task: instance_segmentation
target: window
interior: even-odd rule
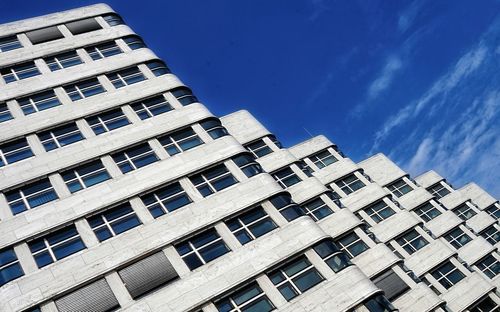
[[[368,249],[368,247],[359,237],[356,233],[352,232],[352,233],[346,235],[337,240],[337,244],[346,254],[351,259],[355,257]]]
[[[500,241],[500,234],[497,228],[493,225],[490,226],[480,233],[481,236],[486,239],[489,243],[493,245]]]
[[[186,193],[178,181],[174,183],[147,194],[140,197],[144,204],[150,212],[154,218],[158,218],[158,217],[182,207],[192,202],[190,198]]]
[[[171,91],[171,92],[181,104],[185,106],[199,101],[198,100],[193,94],[191,90],[185,87],[180,87]]]
[[[224,164],[222,164],[217,166],[190,177],[191,181],[201,194],[206,197],[216,192],[226,188],[238,182],[229,171]]]
[[[71,99],[72,101],[76,101],[85,98],[89,97],[105,92],[105,89],[101,85],[97,78],[93,78],[83,81],[79,82],[75,84],[66,86],[64,88],[65,91]]]
[[[453,264],[449,260],[444,263],[437,268],[432,271],[431,270],[431,274],[444,288],[448,289],[457,283],[466,276]]]
[[[480,301],[479,303],[475,304],[473,308],[468,308],[467,311],[474,312],[498,312],[498,304],[494,301],[488,296]]]
[[[304,292],[323,281],[324,279],[321,275],[305,256],[302,256],[297,259],[287,264],[268,274],[270,279],[287,301],[289,301]]]
[[[61,69],[66,68],[80,64],[82,64],[82,61],[76,52],[77,51],[71,51],[69,52],[63,53],[48,57],[44,59],[51,71],[56,71]]]
[[[403,179],[400,179],[388,185],[387,184],[387,188],[397,197],[400,197],[413,190],[413,188],[408,185]]]
[[[6,199],[14,215],[22,212],[39,206],[54,200],[58,199],[56,192],[47,178],[25,185],[17,189],[5,192]]]
[[[340,180],[335,182],[338,187],[347,195],[348,195],[360,189],[366,185],[358,179],[360,178],[358,178],[355,174],[351,174],[346,177],[345,177]]]
[[[444,235],[444,238],[452,245],[457,249],[461,248],[463,246],[472,240],[461,228],[457,227],[457,228]]]
[[[24,115],[28,115],[37,112],[61,105],[59,100],[53,90],[49,90],[26,97],[18,99],[17,101],[23,111]]]
[[[94,19],[96,18],[88,18],[84,19],[71,22],[69,22],[65,24],[66,26],[73,35],[76,35],[101,29],[103,28],[99,25],[99,23]]]
[[[301,205],[302,207],[306,212],[306,214],[310,216],[316,221],[320,220],[324,218],[333,213],[332,209],[320,198],[319,197],[317,198],[312,200],[305,203]]]
[[[139,145],[138,145],[121,152],[113,154],[112,157],[115,162],[123,173],[126,173],[137,169],[155,162],[159,159],[153,151],[148,143],[144,143]]]
[[[403,234],[403,235],[396,239],[396,242],[410,255],[422,248],[428,244],[428,241],[423,238],[421,234],[414,229]]]
[[[439,199],[445,196],[451,192],[440,182],[426,189],[430,192],[430,193],[438,199]]]
[[[60,31],[57,26],[50,26],[52,27],[48,27],[36,30],[26,32],[26,34],[30,41],[34,44],[38,44],[50,41],[59,39],[64,37]]]
[[[469,219],[477,214],[466,202],[455,209],[453,211],[455,214],[463,220],[465,221]]]
[[[1,286],[12,280],[24,275],[24,274],[13,248],[6,249],[0,250],[0,286]]]
[[[499,219],[500,217],[500,208],[495,204],[493,204],[484,209],[489,215],[497,219]],[[1,122],[1,118],[0,116],[0,120]],[[0,109],[1,111],[1,107]]]
[[[187,240],[176,245],[175,247],[181,257],[189,268],[189,269],[193,270],[225,254],[230,251],[222,239],[218,234],[215,229],[210,229]]]
[[[13,118],[6,104],[4,103],[0,103],[0,122],[3,122],[9,120]]]
[[[143,40],[138,36],[132,35],[133,36],[128,36],[123,38],[124,42],[133,50],[141,48],[145,48],[146,46]]]
[[[180,153],[181,151],[185,151],[195,147],[204,143],[193,130],[192,128],[186,128],[164,136],[158,138],[158,140],[166,150],[170,156]]]
[[[302,208],[293,201],[290,195],[285,193],[286,194],[281,194],[273,196],[270,201],[274,206],[287,220],[287,221],[291,221],[301,216],[307,215]]]
[[[8,164],[14,163],[33,156],[34,155],[30,148],[26,139],[22,138],[17,140],[1,144],[0,147],[0,167],[4,166]]]
[[[386,219],[395,214],[394,210],[390,207],[388,205],[384,200],[382,200],[378,202],[364,209],[364,210],[368,215],[370,217],[377,223],[378,223]]]
[[[389,300],[387,300],[384,296],[380,295],[371,299],[365,303],[364,302],[364,306],[368,309],[369,312],[393,312],[399,311],[398,309],[394,308],[394,307]]]
[[[14,36],[11,36],[0,38],[0,52],[4,52],[16,49],[21,48],[23,47],[16,35],[12,35]]]
[[[427,203],[415,209],[414,208],[414,212],[424,221],[427,222],[431,220],[440,215],[441,215],[441,212],[430,203]]]
[[[110,177],[108,173],[102,164],[101,160],[97,160],[66,171],[61,173],[62,177],[70,191],[72,193],[76,192],[94,185],[102,182],[109,179]]]
[[[134,110],[141,120],[147,119],[154,116],[170,111],[173,109],[172,107],[162,95],[161,95],[146,99],[131,104],[132,109]]]
[[[0,72],[4,79],[7,84],[13,82],[20,80],[26,79],[31,77],[36,76],[41,74],[33,61],[17,65],[7,68],[1,69]]]
[[[486,275],[491,279],[492,279],[500,273],[500,263],[494,256],[490,254],[478,262],[476,264],[477,267]]]
[[[336,162],[337,160],[328,150],[324,150],[308,157],[319,169],[321,169],[327,166]]]
[[[86,248],[77,231],[74,225],[58,230],[43,237],[34,240],[28,243],[29,248],[33,256],[38,267],[41,268]]]
[[[84,139],[84,138],[77,126],[75,122],[44,131],[38,134],[40,140],[46,151],[50,151],[79,141]]]
[[[54,310],[61,312],[87,311],[98,312],[116,311],[120,306],[109,285],[105,279],[102,278],[84,286],[54,300],[55,306]]]
[[[209,119],[204,121],[200,122],[200,124],[208,133],[213,139],[216,139],[229,134],[225,127],[222,126],[221,122],[217,119]]]
[[[268,136],[271,141],[280,149],[284,148],[283,147],[281,143],[281,141],[280,143],[274,135],[270,135]]]
[[[263,209],[260,205],[259,207],[253,209],[236,217],[225,222],[228,227],[231,231],[237,238],[242,245],[243,245],[271,231],[277,227],[276,225]]]
[[[155,76],[161,76],[170,73],[170,71],[166,64],[162,61],[157,60],[155,61],[150,61],[146,62],[147,67],[152,71]]]
[[[339,249],[332,240],[325,240],[315,245],[313,248],[318,255],[324,260],[333,271],[337,273],[339,272],[348,266],[352,265],[348,257],[343,253]]]
[[[263,171],[262,167],[258,164],[252,156],[248,154],[243,154],[232,158],[236,165],[244,172],[247,177],[251,177],[258,174],[263,172]]]
[[[277,171],[271,174],[278,183],[279,183],[282,188],[286,189],[286,188],[298,183],[302,181],[301,180],[289,166],[285,168]]]
[[[112,73],[106,75],[111,82],[117,89],[125,86],[140,82],[146,79],[142,73],[137,66],[132,67]]]
[[[300,161],[296,163],[300,170],[302,170],[307,177],[312,177],[312,173],[314,172],[304,161]]]
[[[111,56],[119,54],[123,52],[117,45],[116,42],[112,41],[93,46],[85,48],[85,49],[90,56],[93,60],[97,60]]]
[[[394,300],[411,288],[391,269],[390,269],[378,276],[372,279],[373,283],[379,288],[383,290],[385,295],[388,300]]]
[[[107,210],[102,213],[86,218],[90,226],[99,240],[101,242],[118,235],[135,227],[141,224],[141,222],[128,202],[114,208]]]
[[[245,146],[247,150],[248,150],[257,158],[263,157],[264,156],[273,152],[271,148],[265,143],[263,139],[260,139],[256,141]]]
[[[275,308],[272,303],[261,289],[255,281],[239,290],[216,302],[215,305],[219,312],[268,312],[274,310]]]
[[[118,15],[113,13],[109,13],[102,16],[105,21],[110,25],[108,26],[114,26],[124,24],[124,22],[122,18]]]
[[[109,111],[93,116],[85,118],[86,120],[96,135],[97,135],[131,124],[127,118],[124,114],[120,107],[119,108]]]

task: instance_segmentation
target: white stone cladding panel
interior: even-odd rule
[[[365,173],[375,182],[382,186],[384,186],[406,175],[408,175],[383,154],[380,153],[358,163],[358,166],[364,169]]]
[[[437,238],[459,225],[464,221],[457,216],[451,211],[445,211],[440,215],[426,223],[425,225]]]
[[[416,285],[406,293],[394,300],[393,303],[399,310],[403,312],[429,312],[444,302],[441,298],[434,293],[428,286],[423,283],[419,283]]]
[[[245,144],[252,141],[271,134],[267,129],[246,110],[241,110],[236,112],[226,115],[220,118],[221,122],[226,128],[241,144]]]
[[[320,135],[313,138],[293,146],[288,149],[296,158],[301,159],[317,152],[325,149],[333,145],[334,145],[329,139],[322,135]]]
[[[0,125],[0,141],[3,141],[39,131],[60,124],[82,118],[101,111],[111,109],[143,98],[152,95],[165,92],[169,90],[183,85],[181,81],[175,76],[170,74],[149,80],[144,84],[136,84],[116,90],[107,92],[67,104],[60,105],[37,113],[15,119],[4,125]]]
[[[478,260],[497,249],[482,237],[475,237],[472,241],[461,247],[458,251],[458,256],[463,260],[470,265],[474,264]]]
[[[347,209],[342,209],[339,211],[337,211],[325,218],[320,220],[318,223],[319,225],[326,233],[335,238],[361,225],[362,223],[352,212]]]
[[[319,195],[329,190],[329,189],[324,186],[320,181],[313,177],[310,177],[286,189],[291,193],[291,194],[295,202],[300,203]]]
[[[476,184],[474,183],[469,183],[463,187],[458,190],[459,192],[463,193],[466,197],[471,198],[474,203],[482,210],[493,204],[498,201],[498,200],[493,197],[488,193]]]
[[[134,144],[194,123],[205,118],[213,116],[203,105],[195,104],[178,109],[141,121],[136,124],[123,127],[107,133],[102,134],[96,137],[88,138],[64,147],[7,166],[0,171],[0,191],[19,184],[83,162],[88,159],[92,159]]]
[[[440,240],[434,240],[427,245],[422,248],[414,253],[405,260],[405,264],[419,277],[426,273],[441,263],[453,256],[457,252],[450,248],[444,243]]]
[[[370,183],[364,187],[352,193],[348,196],[340,200],[347,208],[353,212],[355,212],[384,197],[390,194],[387,191],[378,185],[374,183]]]
[[[460,312],[465,310],[469,306],[494,289],[494,286],[489,283],[481,276],[477,273],[473,273],[466,277],[454,286],[440,296],[447,302],[447,304],[452,311]]]
[[[470,198],[465,196],[461,193],[457,191],[452,191],[452,192],[448,194],[440,199],[439,200],[443,206],[444,205],[447,209],[451,210],[464,203],[469,200],[470,200]]]
[[[318,171],[313,172],[313,175],[319,179],[323,184],[328,184],[349,174],[359,169],[359,168],[353,161],[348,158],[343,158],[338,161]]]
[[[398,198],[397,199],[398,203],[403,207],[408,210],[412,210],[425,203],[432,199],[434,197],[424,188],[418,187],[412,191]]]
[[[420,185],[425,188],[427,188],[445,179],[436,172],[432,170],[431,170],[415,178],[415,181]]]
[[[466,221],[466,224],[470,227],[477,233],[478,233],[485,229],[489,226],[497,222],[497,220],[495,219],[486,212],[484,211],[480,211],[480,212]]]
[[[257,160],[261,165],[266,172],[272,172],[276,170],[289,165],[299,160],[291,154],[287,149],[283,149],[278,151],[277,151],[267,155],[265,157],[257,159]]]
[[[408,230],[413,228],[423,222],[417,218],[407,211],[398,211],[397,213],[383,221],[371,227],[371,230],[380,241],[386,243],[392,239]]]
[[[386,245],[382,244],[376,244],[375,246],[368,249],[364,252],[352,259],[352,262],[358,266],[366,276],[372,277],[381,272],[391,267],[395,264],[402,261],[402,260],[393,253]]]

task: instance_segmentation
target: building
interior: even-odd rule
[[[381,153],[356,164],[323,135],[288,148],[246,111],[239,111],[219,119],[213,115],[124,22],[109,6],[101,4],[0,25],[0,282],[0,311],[188,311],[192,312],[241,311],[406,311],[499,311],[499,206],[499,202],[473,183],[456,190],[433,171],[412,179]]]

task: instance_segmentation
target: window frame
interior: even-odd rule
[[[58,126],[54,128],[50,129],[37,133],[37,136],[47,152],[70,145],[83,140],[86,139],[80,130],[75,122],[74,122]],[[54,132],[59,131],[68,126],[70,127],[70,131],[66,133],[55,134]],[[60,141],[68,138],[69,137],[80,137],[74,140],[70,140],[69,143],[65,143]],[[48,145],[53,143],[56,147],[50,148]],[[44,136],[49,136],[45,139]]]
[[[254,281],[232,292],[228,295],[214,302],[217,311],[240,312],[247,308],[253,306],[254,302],[259,302],[263,299],[267,301],[268,304],[271,309],[266,311],[271,311],[276,309],[274,305],[265,292],[264,292],[256,281]],[[246,298],[245,294],[250,293],[253,289],[257,290],[257,294],[250,298],[248,298],[244,301],[240,303],[235,298],[241,297]],[[227,310],[228,306],[226,305],[231,305],[231,309]]]
[[[121,107],[119,107],[114,109],[106,111],[90,116],[86,117],[85,120],[94,133],[94,134],[99,135],[104,134],[131,124],[130,120],[126,116]],[[110,128],[109,124],[117,123],[115,122],[120,121],[119,126]],[[119,112],[119,116],[111,116],[114,114]],[[102,133],[95,129],[102,129]],[[126,120],[126,124],[120,124]]]
[[[272,153],[273,153],[273,151],[271,147],[267,145],[263,138],[260,139],[244,145],[244,147],[257,158],[260,158]],[[264,151],[263,155],[262,151]]]
[[[192,127],[187,127],[171,133],[168,133],[157,138],[160,143],[165,150],[171,157],[175,155],[186,151],[201,145],[205,144],[202,138],[196,133]],[[196,145],[187,145],[187,149],[183,147],[186,142],[197,142]],[[182,137],[182,135],[190,133],[189,135]]]
[[[119,168],[122,173],[125,174],[136,170],[156,162],[160,160],[148,142],[144,142],[121,151],[111,154],[112,159]],[[148,162],[139,165],[136,163],[147,159],[149,158]],[[145,150],[136,155],[132,154],[141,149],[144,148]],[[151,161],[151,156],[155,159]],[[129,166],[129,170],[125,169]]]
[[[65,52],[56,54],[51,56],[45,57],[43,59],[49,69],[53,72],[63,69],[79,65],[84,63],[83,61],[76,51],[77,50],[72,50]],[[69,60],[69,66],[67,64]]]
[[[71,193],[75,193],[89,188],[93,186],[97,185],[113,178],[110,175],[103,163],[101,159],[97,159],[86,163],[81,164],[76,167],[68,169],[60,173],[64,182],[68,189]],[[101,175],[107,177],[92,184],[88,185],[85,183],[86,179]],[[97,170],[82,174],[78,171],[85,169],[87,165],[88,166],[98,165],[99,163],[101,168],[97,168]],[[79,185],[74,185],[80,188],[73,190],[70,184],[77,182]],[[65,178],[65,175],[73,175],[74,177],[69,178]]]
[[[0,39],[0,52],[5,52],[17,49],[22,48],[24,47],[20,41],[17,35],[11,35],[9,36],[5,36],[1,38]]]
[[[38,67],[33,60],[26,62],[13,65],[1,69],[0,72],[5,83],[7,84],[34,77],[42,74],[41,73]],[[28,76],[24,77],[25,74],[28,74]]]
[[[446,289],[448,289],[452,287],[458,283],[467,276],[453,263],[449,260],[447,260],[436,268],[430,271],[430,273],[438,283]],[[455,282],[453,282],[447,277],[455,273],[456,272],[458,272],[461,277]],[[439,271],[449,265],[452,266],[451,270],[445,272]],[[439,272],[439,277],[437,277],[437,276]]]
[[[278,184],[284,189],[285,189],[301,182],[302,180],[295,172],[291,167],[292,166],[287,166],[287,167],[279,169],[271,173],[271,174]],[[294,182],[288,185],[286,181],[290,180],[291,178]],[[279,175],[281,174],[285,174],[281,177]]]
[[[327,148],[323,150],[315,153],[307,157],[315,165],[318,169],[322,169],[338,161],[338,160]],[[326,161],[327,159],[333,159],[333,161],[329,162],[329,160],[325,163],[325,159]],[[327,154],[329,155],[324,155]]]
[[[94,45],[86,47],[85,46],[85,50],[92,60],[95,61],[116,55],[123,53],[125,53],[123,51],[116,42],[116,41],[111,40],[113,41],[109,41]]]
[[[166,98],[162,94],[147,98],[131,103],[130,106],[141,120],[145,120],[164,113],[174,110],[174,109],[170,104]],[[161,111],[157,112],[158,108]]]
[[[335,182],[336,186],[340,188],[345,195],[347,196],[353,193],[366,186],[364,182],[363,182],[354,172],[348,175],[347,175],[336,181]],[[354,180],[346,182],[345,180],[352,179],[350,178],[354,177]],[[353,185],[357,186],[355,187],[357,188],[353,188]],[[358,187],[360,183],[361,185],[362,186]]]
[[[396,211],[383,199],[374,203],[363,209],[364,212],[377,224],[387,219],[396,214]],[[389,211],[389,215],[385,215],[385,211]]]
[[[222,163],[190,176],[189,178],[191,182],[200,193],[203,197],[207,197],[218,192],[223,190],[238,183],[239,181],[230,171],[225,164]],[[226,179],[229,177],[234,181],[232,183],[221,188],[217,188],[214,186],[214,182],[218,182]],[[207,175],[211,175],[215,171],[223,168],[225,171],[218,175],[213,177],[207,178]],[[207,194],[201,190],[205,188],[206,186],[211,193]],[[199,178],[197,177],[201,178],[200,182],[193,181],[193,179]]]
[[[34,94],[17,99],[16,100],[23,113],[25,116],[45,110],[62,105],[61,101],[53,90],[48,90],[40,92]],[[44,107],[47,103],[49,103],[49,106]]]
[[[43,205],[52,201],[59,199],[58,195],[55,190],[54,187],[48,178],[44,178],[39,180],[22,186],[4,193],[8,204],[11,210],[14,215],[30,210]],[[41,195],[45,197],[49,195],[52,199],[43,202],[36,205],[31,205],[30,201],[33,197],[37,197]],[[27,193],[26,189],[32,188],[37,184],[35,183],[45,184],[45,187],[32,193],[26,194]],[[24,209],[20,211],[14,211],[12,204],[20,202],[24,205]],[[16,198],[12,199],[8,199],[14,194]]]
[[[412,191],[414,189],[403,179],[405,178],[401,178],[391,183],[386,186],[389,191],[395,196],[399,198]]]
[[[179,182],[174,182],[155,190],[139,196],[141,200],[145,206],[154,218],[157,218],[170,213],[174,212],[174,211],[192,203],[193,201],[189,195]],[[182,197],[185,198],[188,202],[183,204],[172,209],[167,206],[166,202],[170,202],[172,200],[177,200]],[[163,196],[157,195],[163,191],[172,192],[167,189],[172,188],[174,191],[177,186],[180,191],[170,194],[167,196]],[[162,213],[157,215],[152,212],[153,208],[159,208]],[[146,202],[148,196],[155,200]]]
[[[500,241],[500,231],[494,225],[491,225],[482,231],[481,231],[480,235],[487,240],[490,244],[494,245]],[[493,234],[492,230],[496,231]]]
[[[466,221],[478,214],[477,213],[471,206],[466,203],[468,202],[466,202],[453,209],[452,212],[464,221]]]
[[[0,103],[0,123],[13,119],[13,117],[6,103]]]
[[[498,275],[500,274],[500,261],[492,254],[490,254],[480,260],[475,264],[478,269],[486,275],[489,279],[493,279]],[[485,263],[485,262],[489,262],[490,263]]]
[[[429,244],[428,240],[426,240],[420,232],[414,228],[405,232],[394,239],[399,246],[403,249],[410,255],[414,254],[416,252]],[[415,233],[416,233],[416,236],[408,237]],[[420,244],[423,243],[423,245]]]
[[[147,80],[147,78],[137,65],[125,68],[106,74],[106,76],[113,86],[117,89],[128,86]]]
[[[369,246],[364,242],[358,234],[353,231],[351,232],[346,234],[335,240],[335,243],[344,254],[350,259],[352,259],[368,250]],[[359,252],[355,253],[351,252],[350,248],[354,246],[359,246],[363,246],[362,248],[363,250]],[[343,243],[342,240],[345,240],[351,236],[355,236],[355,237],[353,241],[348,243],[348,244]]]
[[[468,243],[472,241],[472,238],[459,227],[457,227],[444,234],[443,236],[452,246],[458,250],[459,249]],[[464,237],[465,237],[466,242],[462,242]]]
[[[21,138],[7,142],[2,143],[0,146],[0,168],[35,156],[26,138]],[[22,145],[22,146],[15,147],[17,145]]]
[[[73,103],[74,102],[94,96],[103,93],[107,91],[104,87],[96,77],[94,77],[63,86],[64,90]],[[92,91],[89,95],[86,93],[90,91],[88,90]],[[96,93],[92,92],[95,90],[99,90]],[[90,84],[87,86],[81,87],[86,84]]]
[[[237,239],[243,245],[255,240],[260,237],[268,234],[278,228],[277,224],[274,221],[269,215],[261,206],[257,206],[224,222],[231,232]],[[254,233],[253,228],[257,225],[267,223],[265,222],[270,222],[272,228],[267,228],[264,233],[258,235]],[[261,212],[263,214],[261,216],[248,222],[244,220],[246,218],[257,212]],[[239,234],[243,232],[248,239],[247,241],[241,241]],[[232,223],[237,226],[238,227],[233,226]]]
[[[428,222],[434,219],[443,213],[437,209],[432,203],[428,202],[421,205],[412,210],[413,211],[417,214],[417,216],[421,218],[424,222]],[[426,208],[430,208],[426,210],[423,209]],[[434,211],[438,212],[437,213],[436,215]]]
[[[329,216],[334,213],[333,209],[322,199],[318,196],[318,197],[312,199],[305,202],[300,205],[305,211],[305,213],[311,217],[316,222],[325,218]],[[326,211],[328,212],[324,215],[321,211]],[[312,204],[315,207],[311,207]],[[318,213],[318,215],[315,214]]]
[[[22,276],[25,274],[18,257],[13,247],[7,247],[0,250],[0,255],[8,253],[11,253],[11,257],[4,263],[0,263],[0,276],[1,278],[0,283],[0,287]],[[9,278],[4,279],[4,274],[1,273],[5,270],[10,270],[15,267],[16,274],[11,274],[14,272],[10,272],[9,275],[5,276]],[[4,259],[2,256],[0,259]]]
[[[443,185],[442,181],[439,182],[434,184],[427,188],[426,190],[438,199],[440,199],[445,196],[451,193],[451,191],[444,185]],[[443,190],[447,193],[443,195],[442,196],[443,191]]]
[[[94,215],[87,217],[86,219],[90,227],[99,241],[102,242],[117,236],[130,230],[143,224],[132,207],[129,202],[127,202],[122,204],[118,205]],[[136,223],[132,226],[118,233],[114,226],[124,224],[119,222],[127,221],[135,219]],[[111,235],[102,239],[97,232],[103,230],[107,232]],[[128,208],[126,213],[118,215],[112,215],[122,208]],[[100,224],[95,222],[102,222]]]

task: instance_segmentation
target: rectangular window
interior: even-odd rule
[[[430,203],[427,203],[413,210],[424,222],[427,222],[431,220],[440,215],[441,215],[441,212],[435,207]]]
[[[60,31],[57,26],[50,26],[52,27],[48,27],[36,30],[26,32],[26,34],[30,41],[34,44],[38,44],[54,40],[60,39],[64,37],[62,33]]]
[[[154,218],[157,218],[167,213],[167,212],[171,212],[191,203],[192,201],[180,184],[179,182],[175,182],[175,183],[168,185],[157,190],[147,194],[140,197],[144,204],[150,212]]]
[[[463,230],[458,227],[457,228],[451,231],[444,235],[444,238],[452,245],[457,249],[461,248],[463,246],[472,240],[471,237],[466,234]]]
[[[474,312],[498,312],[498,304],[494,301],[488,296],[487,296],[478,303],[474,304],[473,308],[468,308],[467,311]]]
[[[146,46],[144,42],[139,36],[132,35],[123,38],[124,42],[133,50],[143,48],[147,47]]]
[[[352,265],[348,257],[337,247],[333,241],[329,240],[325,240],[312,247],[318,255],[323,259],[334,272],[339,272],[348,266]]]
[[[147,119],[152,117],[172,110],[172,107],[164,97],[163,95],[159,95],[154,97],[142,100],[131,104],[132,108],[141,120]]]
[[[391,269],[390,269],[378,276],[372,279],[373,283],[379,288],[383,290],[386,298],[390,300],[394,300],[399,297],[408,290],[411,288]]]
[[[23,47],[16,35],[12,35],[14,36],[11,36],[0,38],[0,52],[4,52],[16,49],[21,48]]]
[[[85,119],[89,125],[96,135],[111,131],[113,130],[131,124],[127,118],[124,114],[121,108],[118,108],[113,110],[98,114],[94,116],[88,117]]]
[[[108,42],[93,46],[85,48],[85,49],[90,56],[93,60],[97,60],[109,57],[115,55],[123,53],[123,52],[116,43],[115,41],[110,41],[112,42]]]
[[[69,256],[77,252],[86,248],[74,225],[72,225],[59,230],[27,243],[38,267],[41,268],[54,262]]]
[[[495,204],[493,204],[484,209],[488,214],[494,218],[499,219],[500,217],[500,207],[499,207]],[[0,120],[1,122],[1,118],[0,116]]]
[[[122,18],[118,15],[114,13],[110,13],[102,16],[105,21],[110,25],[108,26],[115,26],[124,24],[124,22]]]
[[[400,197],[413,190],[413,188],[408,185],[403,179],[400,179],[388,185],[387,187],[391,193],[392,192],[396,197]]]
[[[224,189],[238,182],[229,171],[224,164],[222,164],[204,171],[198,174],[194,175],[189,178],[194,185],[203,196],[206,197],[216,192]]]
[[[297,259],[280,267],[276,270],[268,274],[270,279],[287,301],[289,301],[299,295],[321,282],[324,278],[309,261],[305,256],[302,256]]]
[[[428,244],[428,241],[424,239],[420,233],[414,229],[409,231],[408,231],[395,240],[397,241],[396,242],[410,255],[422,248]]]
[[[248,150],[257,158],[263,157],[264,156],[273,152],[271,148],[265,143],[263,139],[260,139],[256,141],[245,146],[247,150]]]
[[[327,166],[336,162],[337,160],[328,150],[324,150],[308,157],[319,169],[321,169]]]
[[[302,181],[289,166],[285,168],[277,171],[271,174],[278,183],[279,183],[282,188],[286,189],[286,188],[298,183]]]
[[[61,173],[62,177],[71,193],[73,193],[97,184],[109,179],[110,179],[110,176],[102,164],[101,160],[97,160],[66,171]]]
[[[324,218],[333,213],[332,209],[320,198],[319,197],[317,198],[312,200],[305,203],[301,205],[302,207],[306,212],[306,214],[310,216],[316,221],[320,220]]]
[[[64,88],[65,91],[71,99],[72,101],[76,101],[81,99],[86,98],[105,92],[105,90],[100,83],[97,78],[93,78],[83,81],[79,82],[75,84],[66,86]]]
[[[473,207],[469,206],[466,202],[455,209],[453,211],[455,214],[463,220],[465,221],[471,218],[477,214],[472,208]]]
[[[346,235],[337,240],[337,244],[340,248],[341,250],[345,252],[348,257],[352,259],[353,258],[360,254],[368,249],[368,247],[360,238],[356,233],[352,232],[352,233]]]
[[[186,128],[163,136],[158,138],[158,140],[168,153],[171,156],[190,149],[195,147],[204,143],[199,137],[193,130],[192,128]]]
[[[24,275],[23,269],[22,268],[13,249],[11,248],[0,250],[0,286],[2,286],[10,281],[18,278]]]
[[[111,155],[113,159],[123,173],[126,173],[132,171],[150,164],[156,162],[158,158],[147,142],[142,144],[138,145],[121,152]]]
[[[83,63],[81,59],[76,52],[77,51],[71,51],[59,54],[49,57],[45,58],[44,60],[51,71],[56,71],[61,69],[70,67],[78,65]]]
[[[287,221],[291,221],[297,218],[306,214],[302,208],[294,202],[289,194],[280,194],[272,197],[270,201],[273,205],[287,220]]]
[[[476,264],[477,267],[486,275],[491,279],[495,278],[500,272],[500,263],[494,256],[490,254],[477,263]]]
[[[127,231],[141,224],[141,222],[128,202],[126,203],[105,211],[102,213],[86,218],[90,226],[99,240],[101,242]]]
[[[25,79],[36,76],[41,74],[37,67],[33,61],[21,64],[20,64],[7,68],[1,69],[0,72],[4,79],[7,84],[13,82]]]
[[[345,177],[340,180],[335,182],[338,187],[347,195],[348,195],[360,189],[366,185],[361,181],[359,179],[355,174],[351,174],[346,177]]]
[[[313,176],[312,173],[314,172],[310,166],[309,168],[309,164],[308,166],[304,161],[299,161],[295,164],[299,167],[300,170],[304,172],[304,173],[307,177],[311,177]]]
[[[230,251],[230,250],[226,245],[215,229],[212,228],[187,240],[176,245],[175,248],[190,270],[193,270],[207,263],[216,259]]]
[[[263,170],[261,166],[255,160],[250,154],[242,154],[244,155],[237,156],[232,158],[232,159],[235,163],[243,172],[247,177],[251,177],[258,174],[263,172]]]
[[[439,199],[449,194],[451,192],[440,182],[428,188],[427,189],[430,193],[438,199]]]
[[[481,236],[487,240],[490,244],[495,245],[499,240],[500,242],[500,234],[497,228],[493,225],[490,226],[480,233]]]
[[[68,124],[52,129],[41,132],[38,135],[39,138],[46,151],[50,151],[79,141],[84,139],[84,138],[77,126],[75,122]]]
[[[133,66],[135,67],[128,68],[112,73],[106,75],[111,82],[117,89],[125,86],[137,83],[146,79],[142,73],[137,66]]]
[[[60,312],[73,312],[77,311],[96,312],[104,312],[115,311],[119,309],[120,305],[108,283],[104,278],[102,278],[90,283],[54,300],[55,306],[54,310]]]
[[[276,225],[263,209],[260,205],[259,207],[253,209],[236,217],[225,222],[228,227],[231,231],[237,238],[240,242],[243,245],[271,231],[277,227]]]
[[[17,189],[5,192],[6,199],[14,215],[22,212],[36,207],[57,199],[59,198],[56,193],[49,180],[46,178],[23,186]]]
[[[229,134],[225,127],[222,126],[221,122],[217,119],[210,119],[200,122],[200,124],[207,132],[214,140],[223,136],[229,135]]]
[[[444,288],[448,289],[457,283],[466,276],[453,264],[449,261],[447,261],[437,268],[432,271],[431,270],[431,274]]]
[[[256,282],[252,282],[252,283],[238,290],[218,301],[214,304],[219,312],[238,312],[242,311],[249,312],[268,312],[274,310],[275,308],[272,303],[261,289]]]
[[[146,62],[147,67],[148,67],[156,77],[161,76],[170,73],[170,71],[166,64],[162,61],[156,60],[154,61],[150,61]]]
[[[3,143],[0,147],[0,167],[17,162],[30,157],[34,156],[34,155],[30,148],[26,139],[22,138],[11,142]]]
[[[6,104],[4,103],[0,103],[0,123],[11,119],[13,118]]]
[[[66,26],[73,35],[76,35],[101,29],[103,29],[102,28],[96,20],[95,18],[87,18],[85,19],[79,20],[71,22],[69,22],[65,24]]]
[[[395,214],[395,211],[390,207],[388,205],[384,200],[382,200],[378,202],[374,204],[373,204],[363,210],[376,222],[377,223],[378,223],[386,219]]]
[[[37,112],[41,111],[57,106],[61,105],[61,103],[56,95],[53,90],[49,90],[28,96],[23,98],[17,99],[17,101],[23,111],[24,115],[28,115]]]
[[[198,100],[193,94],[191,90],[185,87],[180,87],[171,91],[171,92],[182,105],[185,106],[199,101]]]

